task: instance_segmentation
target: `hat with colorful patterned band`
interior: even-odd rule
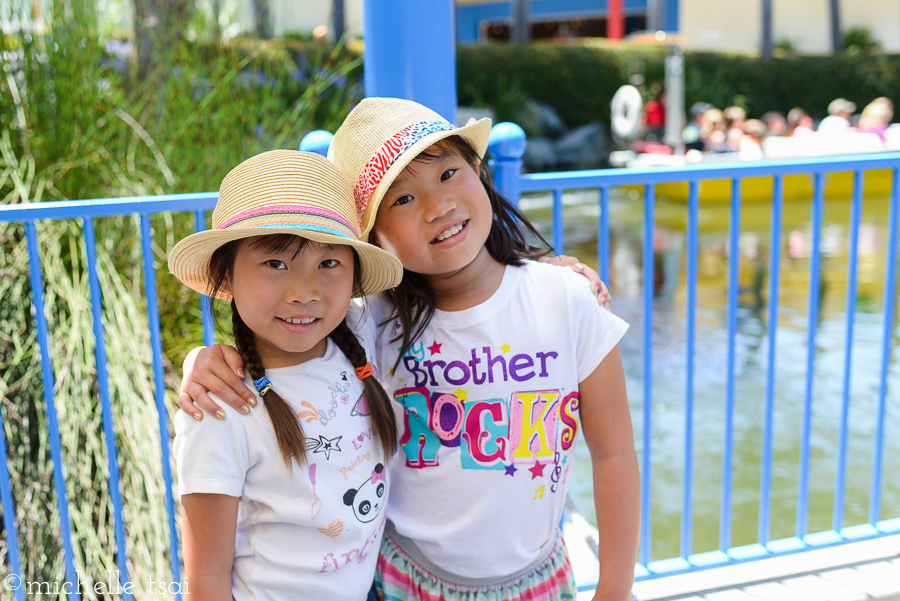
[[[350,181],[360,219],[361,234],[365,237],[372,228],[380,201],[394,180],[409,163],[424,150],[442,139],[456,135],[463,137],[479,156],[483,157],[487,148],[492,121],[486,118],[462,127],[456,127],[435,112],[416,102],[395,98],[365,98],[352,110],[333,138],[328,155]]]
[[[401,264],[393,255],[360,240],[354,199],[346,181],[331,161],[317,154],[290,150],[275,150],[262,153],[244,161],[228,173],[222,182],[213,216],[213,229],[193,234],[177,243],[169,257],[169,270],[190,288],[205,294],[211,293],[209,262],[216,249],[231,241],[270,234],[292,234],[320,243],[351,246],[360,259],[362,293],[371,294],[396,286],[401,281],[403,272]],[[216,296],[229,301],[231,295],[221,291]]]

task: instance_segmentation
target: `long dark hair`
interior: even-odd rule
[[[302,466],[306,460],[306,441],[300,419],[293,409],[274,389],[270,389],[262,399],[273,426],[278,444],[284,460],[289,469],[293,468],[292,459]],[[290,234],[274,234],[229,242],[216,250],[210,260],[209,275],[213,285],[211,295],[213,299],[233,272],[235,258],[240,244],[250,244],[273,253],[285,251],[296,245],[294,256],[303,251],[309,240]],[[374,429],[386,458],[392,455],[398,444],[398,432],[390,400],[385,390],[373,376],[361,379]],[[256,380],[265,375],[265,369],[257,352],[254,335],[241,317],[236,305],[232,299],[231,304],[232,323],[235,345],[243,360],[245,368],[251,379]],[[365,351],[355,334],[348,326],[345,319],[328,335],[355,368],[364,367],[368,361]],[[361,293],[361,274],[359,256],[354,252],[354,297]]]
[[[461,136],[451,136],[441,141],[460,154],[467,163],[479,171],[480,180],[490,201],[493,217],[492,225],[485,245],[491,257],[505,265],[522,266],[526,260],[534,260],[552,252],[551,246],[517,207],[504,197],[494,188],[489,170],[485,166],[474,149]],[[392,314],[384,323],[399,319],[403,331],[391,341],[402,340],[399,354],[394,365],[395,370],[414,342],[421,336],[433,317],[435,309],[435,298],[433,289],[423,275],[404,269],[403,279],[397,287],[386,291],[394,308]],[[419,154],[413,161],[433,161],[438,155],[427,150]],[[533,246],[527,239],[528,233],[539,243]],[[369,240],[377,244],[377,237],[373,229]]]

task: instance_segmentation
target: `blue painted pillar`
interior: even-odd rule
[[[456,89],[454,0],[364,0],[364,80],[367,97],[386,96],[414,100],[434,110],[455,124],[457,98]]]

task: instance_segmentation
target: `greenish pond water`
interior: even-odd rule
[[[657,295],[654,308],[651,462],[652,466],[652,560],[679,556],[684,460],[686,353],[686,293],[685,289],[686,203],[657,199],[654,241]],[[703,204],[700,217],[694,389],[693,553],[718,549],[721,503],[727,352],[726,305],[728,245],[728,206]],[[740,287],[736,344],[732,516],[732,547],[757,542],[768,343],[767,315],[770,203],[743,203],[740,238]],[[771,518],[771,539],[794,537],[797,512],[799,462],[807,361],[807,288],[811,241],[809,200],[784,204],[776,349]],[[808,532],[830,530],[832,521],[845,356],[847,260],[849,248],[850,200],[826,200],[823,214],[821,300],[814,371]],[[884,318],[882,311],[888,212],[887,198],[866,198],[864,204],[858,251],[858,288],[852,353],[844,526],[865,523],[868,517]],[[643,199],[638,192],[613,189],[610,204],[611,250],[610,283],[614,312],[632,325],[621,344],[637,445],[641,465],[643,412],[642,363],[643,313],[641,296],[643,221]],[[900,315],[895,314],[885,424],[881,520],[900,516]],[[596,190],[564,193],[565,252],[596,268],[598,201]],[[570,492],[582,513],[594,523],[590,459],[582,443]],[[551,194],[540,194],[523,197],[522,209],[550,235]]]

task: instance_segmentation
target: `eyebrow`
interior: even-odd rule
[[[440,147],[440,152],[429,157],[424,158],[419,162],[433,161],[437,163],[441,163],[459,155],[450,149]],[[408,177],[405,174],[407,170],[412,168],[412,163],[418,161],[420,156],[429,151],[426,149],[411,161],[394,180],[385,193],[389,192],[391,190],[396,186],[405,182]]]

